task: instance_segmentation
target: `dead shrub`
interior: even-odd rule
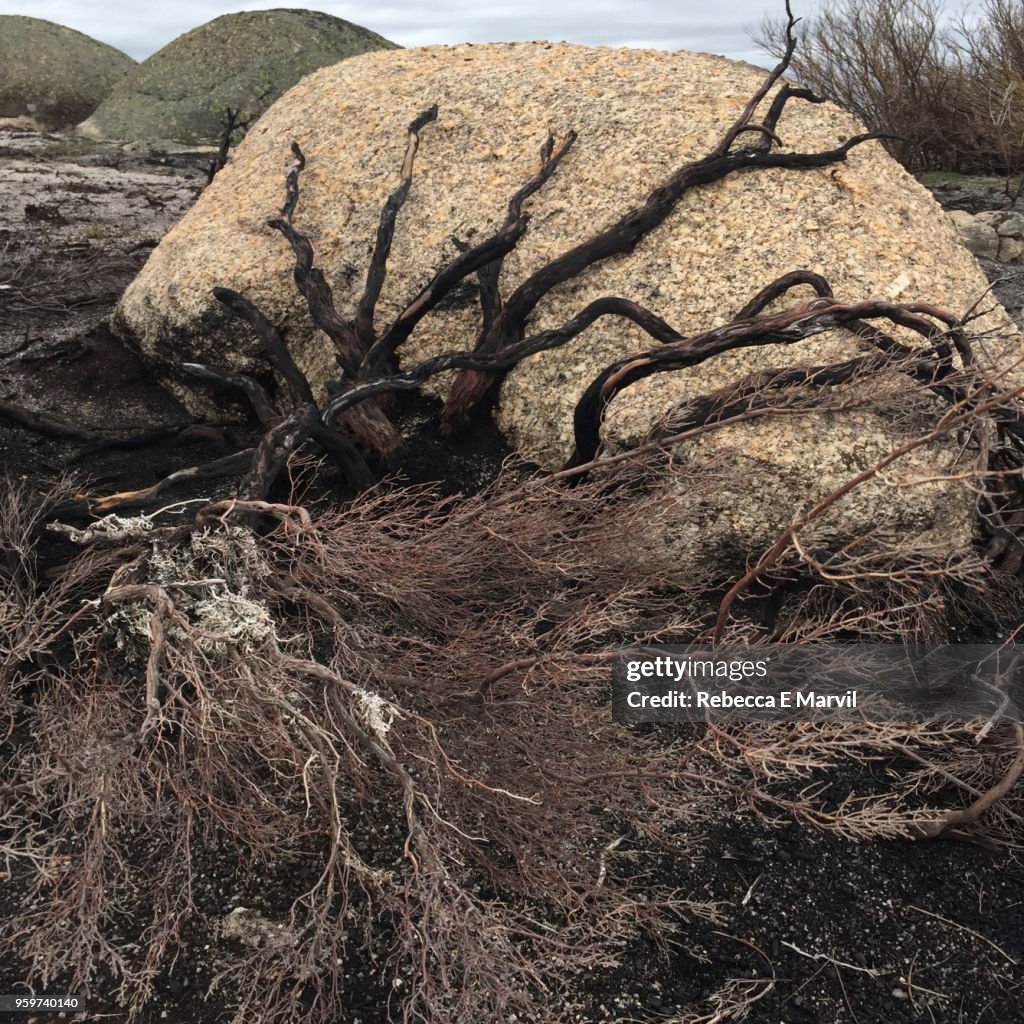
[[[795,75],[814,90],[833,99],[875,130],[891,131],[902,138],[884,143],[908,169],[1018,175],[1024,167],[1024,64],[1021,60],[1024,14],[1015,0],[985,0],[976,16],[947,22],[943,5],[936,0],[841,0],[805,23],[799,51],[792,62]],[[774,56],[785,51],[784,23],[770,18],[763,21],[755,37],[758,45]]]
[[[580,971],[615,967],[640,932],[664,944],[683,942],[688,921],[716,919],[717,908],[649,880],[646,865],[660,851],[695,853],[730,805],[791,816],[854,838],[915,837],[914,827],[937,818],[927,804],[942,778],[979,791],[1006,767],[1010,738],[999,728],[983,747],[972,745],[970,728],[814,727],[625,729],[607,715],[609,657],[624,642],[684,642],[708,636],[723,579],[666,577],[664,560],[624,543],[640,524],[668,520],[716,483],[718,471],[676,467],[672,489],[650,484],[672,470],[650,452],[620,459],[617,470],[571,489],[512,467],[480,497],[438,500],[427,489],[374,490],[347,507],[314,514],[296,505],[226,501],[202,510],[192,528],[150,526],[148,551],[127,562],[64,631],[38,634],[32,698],[13,710],[26,739],[8,747],[3,851],[32,876],[31,896],[2,936],[43,984],[59,977],[86,991],[103,969],[119,980],[121,1001],[137,1016],[209,908],[197,894],[202,852],[215,844],[237,851],[252,875],[290,878],[290,908],[284,915],[238,910],[212,929],[220,967],[214,986],[242,1021],[334,1020],[347,999],[345,970],[356,946],[381,967],[394,1015],[406,1020],[559,1019],[553,1007],[571,1004]],[[730,619],[729,638],[940,637],[945,618],[935,607],[980,582],[988,570],[969,555],[941,566],[929,555],[889,549],[886,586],[871,604],[863,585],[884,559],[867,538],[844,574],[794,562],[780,566],[783,596],[775,621],[747,613]],[[914,762],[888,793],[852,794],[836,809],[816,799],[815,774],[880,758]],[[1017,844],[1017,804],[1004,802],[992,835]],[[242,526],[256,511],[278,523],[268,534]],[[721,994],[725,1001],[752,1001],[759,988]],[[712,1019],[715,1009],[695,1007],[686,1020]],[[64,576],[34,588],[62,594]],[[69,645],[60,664],[50,657],[58,642]],[[17,615],[37,614],[26,596]]]

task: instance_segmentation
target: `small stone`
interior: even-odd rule
[[[999,235],[1019,238],[1024,236],[1024,216],[1018,213],[1008,213],[998,226],[997,231]]]
[[[1024,254],[1024,239],[1009,237],[1000,237],[999,242],[998,253],[997,257],[1000,262],[1006,263],[1018,261]]]
[[[982,211],[974,215],[973,219],[977,222],[994,228],[998,228],[1008,216],[1007,211],[993,210]]]
[[[997,259],[999,247],[999,237],[994,227],[976,217],[969,222],[958,222],[957,226],[961,239],[967,247],[975,256],[991,259]]]

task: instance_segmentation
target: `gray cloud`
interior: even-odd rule
[[[725,5],[709,0],[569,0],[523,0],[519,3],[488,3],[484,0],[397,0],[377,7],[355,2],[312,2],[310,7],[362,25],[404,46],[467,42],[549,40],[586,44],[709,51],[763,65],[772,63],[752,42],[749,36],[765,16],[782,16],[784,0],[730,0]],[[224,0],[173,0],[155,3],[136,0],[0,0],[0,14],[20,14],[47,19],[76,29],[112,45],[141,60],[185,32],[227,12],[305,5],[302,0],[273,0],[251,3]],[[797,15],[812,16],[824,0],[793,0]],[[959,11],[972,0],[944,0],[948,11]]]
[[[512,4],[488,4],[473,0],[402,0],[379,6],[340,2],[311,3],[311,7],[365,26],[405,46],[484,41],[563,40],[583,44],[703,50],[761,63],[766,62],[747,35],[766,13],[779,13],[782,5],[774,0],[734,0],[725,7],[695,0],[682,4],[660,0],[533,0]],[[140,61],[182,33],[224,13],[286,6],[284,2],[231,3],[218,0],[173,0],[169,3],[139,4],[138,0],[0,0],[0,13],[29,15],[67,25],[117,47]]]

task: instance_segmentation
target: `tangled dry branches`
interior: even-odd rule
[[[36,557],[40,529],[68,488],[43,500],[13,486],[0,505],[0,705],[4,727],[0,856],[28,889],[19,913],[3,926],[3,951],[22,956],[33,979],[87,989],[101,970],[118,980],[121,1001],[137,1016],[198,927],[221,952],[212,984],[242,1022],[334,1021],[349,994],[348,964],[359,958],[382,980],[392,1018],[434,1024],[513,1019],[559,1022],[582,972],[615,967],[641,933],[665,950],[696,921],[717,921],[718,908],[674,885],[650,881],[652,857],[695,850],[725,807],[743,806],[857,839],[921,840],[954,828],[1020,847],[1021,730],[1003,723],[774,725],[623,729],[608,716],[609,661],[622,645],[695,641],[946,640],[949,623],[987,614],[1011,621],[1019,594],[992,562],[1018,563],[1024,434],[1018,393],[983,366],[959,321],[933,306],[837,301],[823,277],[803,271],[779,277],[724,326],[686,338],[651,312],[619,298],[601,299],[558,330],[528,335],[527,318],[549,288],[629,246],[667,216],[682,192],[742,168],[827,166],[867,136],[820,154],[775,153],[776,125],[789,99],[815,99],[786,85],[759,122],[753,113],[786,68],[791,51],[707,158],[686,166],[613,227],[540,269],[505,300],[496,289],[501,261],[528,227],[522,204],[556,171],[573,138],[545,143],[539,172],[511,199],[505,224],[480,245],[463,249],[381,334],[374,333],[374,310],[429,109],[410,125],[400,184],[384,208],[363,298],[351,323],[338,314],[307,239],[292,226],[305,156],[296,147],[282,215],[273,222],[296,254],[296,284],[337,350],[341,378],[321,405],[274,325],[243,296],[222,290],[217,297],[254,328],[283,386],[272,396],[255,380],[206,366],[189,366],[194,376],[244,391],[265,429],[259,447],[93,503],[94,512],[150,503],[178,478],[242,475],[236,498],[207,504],[184,523],[156,514],[61,531],[87,550],[42,574]],[[545,477],[512,465],[479,497],[451,499],[374,482],[402,442],[380,400],[450,368],[464,371],[447,407],[453,424],[499,374],[527,355],[565,342],[605,314],[630,318],[661,344],[607,368],[579,402],[573,464]],[[931,422],[792,522],[737,581],[699,560],[682,563],[656,541],[686,523],[737,470],[678,457],[684,442],[738,421],[848,408],[895,379]],[[923,549],[880,530],[825,551],[807,529],[832,506],[909,450],[953,434],[967,453],[959,471],[975,485],[988,551]],[[790,343],[841,326],[860,335],[866,353],[844,365],[772,369],[671,411],[637,451],[602,454],[600,428],[607,405],[634,381],[745,345]],[[393,359],[417,323],[471,273],[481,276],[482,328],[474,350],[446,354],[399,373]],[[246,918],[239,904],[204,926],[201,864],[229,861],[249,893],[262,872],[284,880],[276,916]],[[310,454],[337,462],[359,495],[349,506],[319,511],[273,489],[284,469]],[[693,1024],[743,1018],[777,983],[767,977],[733,982],[676,1018]],[[778,313],[765,308],[796,285],[812,286],[817,298]],[[887,786],[863,790],[865,763],[889,769]],[[878,326],[893,323],[921,338],[912,348]]]
[[[88,549],[4,619],[9,631],[31,615],[33,645],[14,648],[6,672],[7,712],[19,738],[6,744],[2,852],[10,869],[31,879],[30,897],[3,937],[42,982],[59,976],[86,990],[101,968],[119,979],[123,1003],[140,1012],[200,917],[200,851],[224,844],[255,871],[290,878],[288,901],[265,938],[224,959],[213,987],[234,1001],[238,1021],[333,1020],[347,996],[345,968],[359,946],[389,979],[392,1013],[410,1021],[523,1018],[551,1020],[581,972],[615,966],[639,933],[673,944],[693,919],[715,920],[716,908],[647,878],[646,858],[692,848],[730,802],[857,838],[921,838],[938,822],[967,827],[962,811],[941,809],[951,781],[968,808],[1014,769],[1013,734],[1000,724],[974,745],[975,726],[688,727],[676,733],[621,729],[607,714],[609,659],[622,643],[686,642],[709,634],[717,580],[688,575],[684,589],[655,551],[622,550],[621,537],[672,519],[711,482],[679,473],[675,493],[644,488],[651,470],[633,461],[608,478],[570,488],[511,473],[478,498],[439,501],[424,489],[369,493],[348,508],[316,514],[296,505],[228,500],[205,507],[186,525],[122,520],[78,537]],[[904,611],[880,594],[875,612],[843,572],[806,578],[767,622],[733,620],[729,637],[885,636],[882,608],[904,635],[942,635],[919,606],[950,600],[985,571],[980,560],[960,566],[960,582],[921,557],[896,566],[890,558],[891,587],[903,593]],[[822,778],[869,761],[905,766],[885,792],[822,793]],[[24,501],[4,521],[16,574],[31,573],[35,520]],[[990,800],[983,827],[996,841],[1019,845],[1019,796]],[[771,980],[730,992],[680,1020],[711,1020],[722,1007],[756,998]],[[240,933],[238,914],[221,922],[221,943]],[[255,512],[277,523],[268,533],[246,527]]]

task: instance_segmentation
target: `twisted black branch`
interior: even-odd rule
[[[733,322],[753,318],[761,314],[770,303],[795,287],[805,285],[812,287],[819,298],[832,297],[833,293],[829,282],[821,275],[805,270],[796,270],[777,278],[752,297],[748,302],[733,318]]]
[[[408,370],[351,387],[338,387],[324,408],[324,422],[330,424],[337,417],[370,397],[387,393],[414,390],[431,377],[451,369],[464,369],[484,371],[508,370],[530,355],[559,347],[578,335],[600,318],[607,315],[616,315],[631,320],[657,340],[668,342],[683,340],[683,336],[656,314],[632,301],[617,297],[606,297],[595,301],[561,327],[546,330],[516,343],[494,356],[467,351],[445,353],[425,360]]]
[[[833,150],[812,154],[744,150],[719,157],[707,157],[684,168],[652,193],[644,205],[628,214],[607,230],[557,258],[533,274],[510,296],[487,336],[476,350],[482,354],[496,353],[522,336],[526,321],[537,305],[554,287],[576,277],[590,266],[609,257],[631,251],[642,238],[666,219],[684,193],[693,188],[718,181],[736,170],[755,167],[804,168],[825,167],[844,159],[851,149],[864,142],[885,137],[883,133],[868,133],[851,138]],[[445,412],[446,422],[451,423],[460,418],[481,398],[489,385],[489,381],[462,377],[454,384]]]
[[[293,141],[291,147],[293,161],[286,179],[286,198],[280,212],[282,217],[290,223],[293,214],[298,201],[299,195],[298,183],[299,175],[304,168],[306,162],[305,157],[297,141]]]
[[[493,323],[502,306],[499,282],[500,274],[504,260],[500,258],[480,268],[476,274],[479,290],[479,298],[481,310],[481,332],[485,333]],[[468,242],[452,236],[452,242],[460,253],[468,252],[471,247]]]
[[[364,353],[364,349],[352,325],[339,315],[334,305],[333,292],[320,269],[313,265],[314,255],[311,243],[306,237],[294,229],[289,221],[278,218],[269,220],[267,225],[281,232],[290,245],[296,260],[293,274],[296,286],[305,299],[313,322],[330,338],[335,348],[335,359],[343,373],[354,378]]]
[[[515,246],[527,230],[529,217],[522,210],[523,201],[543,186],[555,172],[562,159],[578,137],[571,131],[556,147],[554,139],[550,136],[541,151],[541,169],[511,198],[505,221],[495,233],[480,243],[464,251],[436,274],[431,281],[409,304],[371,348],[360,371],[360,380],[372,379],[386,369],[399,347],[410,335],[418,323],[466,277],[493,262],[500,262]]]
[[[313,403],[313,396],[309,382],[296,365],[277,327],[267,319],[258,307],[238,293],[230,289],[218,287],[213,290],[214,297],[233,314],[251,325],[273,366],[282,376],[286,382],[294,404]]]
[[[399,187],[389,196],[382,210],[375,245],[367,274],[365,289],[357,307],[355,322],[355,331],[364,352],[369,350],[375,339],[373,323],[375,310],[386,275],[387,262],[391,248],[397,216],[407,198],[412,181],[414,160],[419,145],[421,128],[436,120],[439,107],[435,104],[421,113],[409,126],[407,147],[401,170]]]
[[[716,355],[742,348],[772,344],[791,344],[820,333],[871,319],[882,318],[914,330],[931,341],[941,342],[942,328],[898,305],[872,300],[850,304],[837,303],[830,297],[821,297],[776,314],[735,321],[697,336],[621,359],[607,367],[589,386],[577,405],[574,414],[575,451],[572,465],[593,461],[600,445],[600,429],[606,409],[615,396],[631,384],[657,373],[693,367]],[[912,351],[905,348],[892,354],[901,356],[913,355]]]
[[[295,451],[309,435],[318,418],[318,409],[310,401],[299,406],[266,433],[256,451],[250,467],[239,488],[238,496],[242,501],[263,499],[289,456]]]
[[[188,374],[206,382],[232,387],[242,391],[249,400],[262,424],[270,429],[281,419],[281,414],[273,405],[263,387],[251,377],[221,368],[216,368],[200,364],[184,363],[181,368]]]

